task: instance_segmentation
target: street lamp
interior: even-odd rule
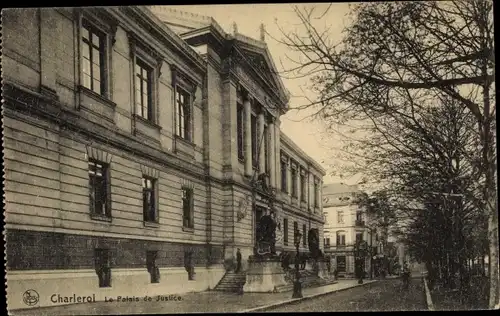
[[[356,243],[355,256],[356,262],[357,260],[357,265],[359,277],[358,284],[363,284],[364,265],[366,248],[367,246],[366,241],[363,241],[363,240]]]
[[[299,248],[301,240],[302,235],[298,229],[295,233],[295,238],[294,243],[296,248],[295,269],[296,274],[295,275],[295,279],[293,289],[293,293],[292,298],[302,298],[302,288],[300,280],[299,261]]]

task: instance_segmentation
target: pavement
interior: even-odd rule
[[[103,315],[134,314],[159,314],[182,313],[213,313],[230,312],[234,313],[263,311],[273,308],[277,308],[302,301],[314,300],[326,295],[355,288],[368,286],[375,281],[365,280],[363,285],[359,285],[357,280],[339,280],[338,283],[319,287],[306,288],[302,289],[303,299],[291,299],[292,292],[276,293],[246,293],[239,295],[231,293],[212,291],[193,293],[180,294],[181,301],[157,301],[155,296],[151,302],[140,301],[136,302],[100,302],[47,307],[9,311],[9,315],[34,315],[38,316],[49,315]]]
[[[423,311],[427,310],[427,306],[422,282],[422,278],[412,278],[408,290],[402,289],[402,281],[397,279],[389,278],[372,283],[362,287],[353,288],[336,293],[330,293],[316,298],[312,300],[304,300],[276,307],[266,309],[266,312],[335,312],[349,311],[352,312],[361,311]]]

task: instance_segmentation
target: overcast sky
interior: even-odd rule
[[[280,28],[289,31],[300,29],[300,22],[291,4],[243,4],[241,5],[200,5],[166,6],[179,10],[213,17],[227,33],[233,33],[233,23],[237,24],[238,33],[257,39],[260,39],[260,26],[263,22],[267,33],[266,42],[278,71],[296,66],[285,56],[298,60],[300,55],[292,55],[287,47],[277,41],[283,38]],[[322,132],[322,125],[318,122],[312,122],[303,120],[310,112],[292,110],[281,118],[281,129],[287,135],[300,147],[314,159],[328,170],[328,166],[323,161],[332,163],[330,156],[321,146],[318,135]],[[319,22],[330,28],[330,38],[335,41],[341,39],[341,32],[347,21],[344,17],[349,10],[347,3],[333,3],[328,12]],[[291,93],[290,107],[294,108],[307,102],[303,97],[305,91],[310,98],[315,96],[306,90],[309,83],[307,78],[298,79],[282,78],[285,86]],[[336,182],[355,183],[358,177],[350,179],[343,179],[327,176],[323,179],[325,183]],[[325,12],[330,4],[326,3],[318,4],[293,4],[300,6],[314,6],[318,12]]]

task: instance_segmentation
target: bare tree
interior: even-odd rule
[[[443,1],[364,3],[352,6],[352,24],[345,29],[343,41],[336,43],[331,39],[328,30],[323,30],[314,23],[328,18],[324,11],[316,14],[315,9],[294,9],[303,25],[304,34],[283,32],[282,41],[289,49],[300,53],[301,58],[290,72],[298,76],[311,75],[312,89],[320,96],[306,105],[317,109],[317,115],[331,123],[331,127],[354,122],[356,129],[374,133],[388,144],[392,135],[383,134],[378,128],[380,123],[395,120],[399,122],[408,121],[413,128],[425,137],[429,132],[421,122],[422,113],[441,104],[435,98],[445,96],[463,104],[475,120],[480,158],[474,161],[474,172],[478,174],[485,214],[488,218],[490,278],[490,309],[499,305],[498,216],[496,189],[496,135],[494,73],[495,60],[494,53],[493,3],[489,1],[472,0],[468,1]],[[369,156],[373,159],[387,159],[383,146]],[[439,150],[430,146],[426,155],[439,155]],[[360,141],[358,148],[363,147]]]

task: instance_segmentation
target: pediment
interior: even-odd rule
[[[280,78],[269,51],[266,45],[253,45],[237,39],[237,44],[241,52],[245,58],[252,66],[264,79],[270,86],[273,90],[277,91],[281,99],[286,103],[288,103],[289,97],[289,92],[285,88]]]

